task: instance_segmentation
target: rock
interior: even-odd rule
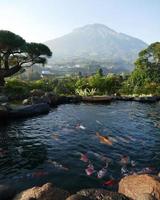
[[[86,102],[95,103],[109,103],[114,99],[110,96],[83,96],[82,99],[82,101]]]
[[[50,110],[50,108],[48,104],[44,103],[39,103],[41,104],[30,105],[22,106],[18,106],[15,108],[14,108],[8,112],[9,117],[11,118],[15,118],[28,117],[37,115],[42,114],[47,114]]]
[[[139,195],[137,199],[138,200],[156,200],[156,198],[150,194],[145,193],[140,195]]]
[[[71,196],[66,199],[67,200],[93,200],[88,197],[83,196],[81,195],[75,194]]]
[[[119,190],[118,192],[123,194],[127,196],[128,197],[132,198],[133,200],[137,200],[139,196],[146,193],[152,195],[156,197],[156,199],[160,199],[160,180],[157,176],[153,176],[145,174],[143,175],[135,175],[127,176],[122,179],[121,180],[119,184]]]
[[[3,103],[8,102],[8,97],[4,95],[1,95],[0,98],[0,103]]]
[[[30,99],[31,104],[38,104],[42,103],[42,101],[41,97],[36,96],[32,96]]]
[[[30,189],[24,191],[17,195],[16,196],[13,200],[30,200],[34,199],[35,200],[65,200],[69,195],[69,193],[67,191],[54,187],[51,183],[47,183],[40,187],[34,187]]]
[[[42,90],[38,89],[33,89],[35,90],[30,91],[30,95],[33,96],[35,96],[40,97],[44,95],[46,93]]]
[[[155,96],[143,96],[145,97],[141,96],[143,97],[134,97],[134,101],[138,101],[144,103],[153,103],[157,101],[159,99]]]
[[[125,196],[125,195],[117,193],[118,192],[113,192],[102,189],[84,189],[76,193],[79,195],[90,198],[92,200],[128,200],[130,199]]]
[[[14,186],[4,185],[0,185],[0,200],[8,200],[12,199],[15,195],[16,194],[16,190],[12,187]]]
[[[54,105],[56,105],[58,100],[58,96],[53,92],[46,92],[44,96],[45,98],[46,96],[49,100],[49,104]]]
[[[29,97],[28,99],[24,99],[22,103],[23,105],[27,105],[31,104],[31,101]]]

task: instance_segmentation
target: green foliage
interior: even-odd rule
[[[160,43],[158,42],[151,44],[148,48],[144,50],[139,53],[139,56],[135,63],[136,67],[134,71],[132,72],[130,77],[128,79],[123,85],[123,86],[121,90],[122,93],[137,94],[155,94],[159,93],[160,79]]]
[[[6,49],[16,50],[23,47],[25,44],[25,40],[21,37],[20,36],[13,33],[9,31],[3,30],[1,30],[0,33],[0,49],[4,51],[8,50]]]
[[[94,89],[92,88],[91,90],[87,88],[83,90],[81,89],[76,89],[75,93],[76,91],[76,95],[77,94],[80,96],[92,96],[96,94],[96,89]]]
[[[71,95],[75,94],[75,89],[76,79],[72,78],[64,78],[62,79],[58,79],[53,82],[53,91],[58,94],[64,94]]]
[[[5,89],[4,87],[6,93],[9,94],[9,95],[15,97],[13,96],[18,96],[20,95],[25,96],[29,95],[30,90],[30,86],[28,82],[17,79],[11,79],[7,81],[5,85]]]
[[[4,86],[6,76],[7,77],[11,77],[11,76],[16,74],[21,71],[22,72],[24,68],[30,67],[36,64],[36,63],[44,65],[47,61],[47,58],[52,56],[52,52],[50,50],[46,45],[39,43],[26,43],[26,41],[21,37],[9,31],[6,31],[0,30],[0,86]]]

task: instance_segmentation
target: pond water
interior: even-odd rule
[[[123,175],[121,168],[123,167],[120,162],[124,155],[130,157],[134,166],[128,165],[126,174],[134,171],[138,172],[144,170],[148,167],[151,172],[156,173],[159,171],[160,161],[160,104],[144,104],[136,102],[114,102],[107,105],[97,104],[69,104],[61,105],[51,111],[48,115],[44,115],[28,119],[16,120],[0,126],[0,183],[11,183],[15,185],[20,189],[26,188],[36,184],[42,184],[49,181],[60,187],[73,191],[83,188],[96,187],[103,187],[104,182],[113,178],[119,180]],[[95,170],[98,171],[104,167],[105,163],[101,158],[107,157],[110,160],[105,177],[98,179],[96,171],[92,176],[87,176],[85,170],[88,164],[80,160],[82,153],[87,155],[90,161],[94,166]],[[113,145],[111,146],[101,143],[96,135],[98,131],[101,135],[108,136],[112,139]],[[115,190],[113,188],[105,188]]]

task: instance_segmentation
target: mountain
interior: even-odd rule
[[[100,66],[108,68],[123,68],[127,70],[132,70],[134,61],[137,57],[139,51],[147,47],[147,44],[141,40],[122,33],[119,33],[113,30],[102,24],[90,24],[83,27],[78,28],[74,30],[70,33],[56,39],[45,42],[45,44],[49,46],[53,52],[53,57],[51,61],[50,59],[50,64],[55,63],[63,64],[64,65],[72,63],[81,65],[86,63],[95,62],[99,64]]]

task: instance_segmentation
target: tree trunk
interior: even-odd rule
[[[0,69],[0,86],[4,86],[5,82],[5,79],[3,78],[8,77],[9,77],[17,73],[21,68],[21,66],[17,65],[9,69]]]

